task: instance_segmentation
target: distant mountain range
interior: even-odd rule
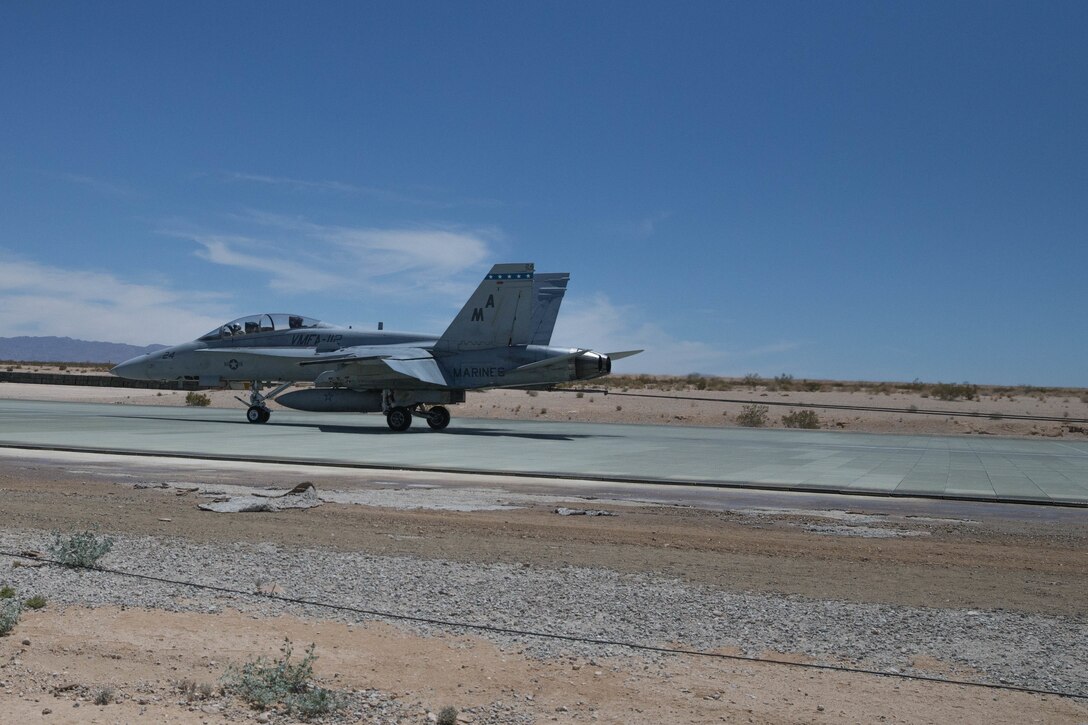
[[[6,338],[0,337],[0,360],[48,362],[61,362],[118,363],[139,355],[165,348],[165,345],[151,345],[143,347],[118,343],[79,340],[68,337],[43,336],[39,337],[22,336]]]

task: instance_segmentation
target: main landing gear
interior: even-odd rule
[[[262,395],[260,391],[262,386],[259,381],[252,381],[249,401],[235,395],[237,400],[249,406],[246,413],[247,421],[251,423],[268,423],[272,412],[266,407],[266,402],[290,387],[293,383],[285,383],[275,388],[267,395]]]
[[[392,430],[399,432],[405,431],[412,425],[413,417],[413,410],[426,418],[428,426],[434,430],[441,430],[447,427],[451,418],[448,409],[442,406],[434,406],[425,410],[418,404],[410,407],[402,406],[396,406],[389,409],[386,414],[388,427]]]

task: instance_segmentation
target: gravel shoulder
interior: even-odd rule
[[[404,614],[808,662],[836,664],[1087,693],[1088,623],[1082,606],[1088,591],[1087,525],[1028,520],[888,516],[868,511],[738,509],[716,512],[593,501],[618,516],[557,516],[552,504],[538,501],[514,509],[457,512],[330,503],[308,510],[219,515],[195,508],[225,483],[201,471],[90,475],[73,467],[7,459],[0,463],[0,486],[5,516],[0,545],[6,551],[47,548],[51,529],[81,529],[96,524],[118,540],[102,564],[120,570]],[[216,686],[228,663],[274,654],[286,635],[300,647],[315,641],[321,683],[351,695],[350,717],[366,722],[426,722],[427,713],[452,704],[471,722],[601,722],[837,721],[944,722],[967,715],[973,720],[1079,722],[1088,718],[1086,701],[774,665],[638,653],[630,650],[376,620],[362,615],[48,566],[26,567],[0,557],[0,583],[48,599],[45,609],[27,613],[11,635],[0,638],[0,706],[22,721],[111,721],[246,722],[258,715],[230,697],[188,698],[177,687],[184,679]],[[270,475],[260,484],[283,491],[299,482],[297,476]],[[322,492],[357,489],[332,479],[315,481]],[[112,705],[92,704],[102,687],[114,692]],[[405,486],[404,495],[425,497],[428,491]],[[587,509],[587,502],[566,498],[562,504]]]

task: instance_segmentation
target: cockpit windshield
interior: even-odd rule
[[[292,314],[275,313],[242,317],[218,327],[200,338],[201,341],[207,341],[231,338],[252,334],[301,329],[328,328],[333,326],[315,319]]]

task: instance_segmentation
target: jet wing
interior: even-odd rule
[[[444,387],[449,386],[443,371],[429,351],[421,348],[392,348],[388,346],[361,346],[342,349],[330,354],[316,356],[312,359],[301,360],[299,364],[303,366],[319,365],[328,366],[327,370],[321,374],[322,381],[355,388],[369,386],[404,387],[404,383],[423,384]]]

